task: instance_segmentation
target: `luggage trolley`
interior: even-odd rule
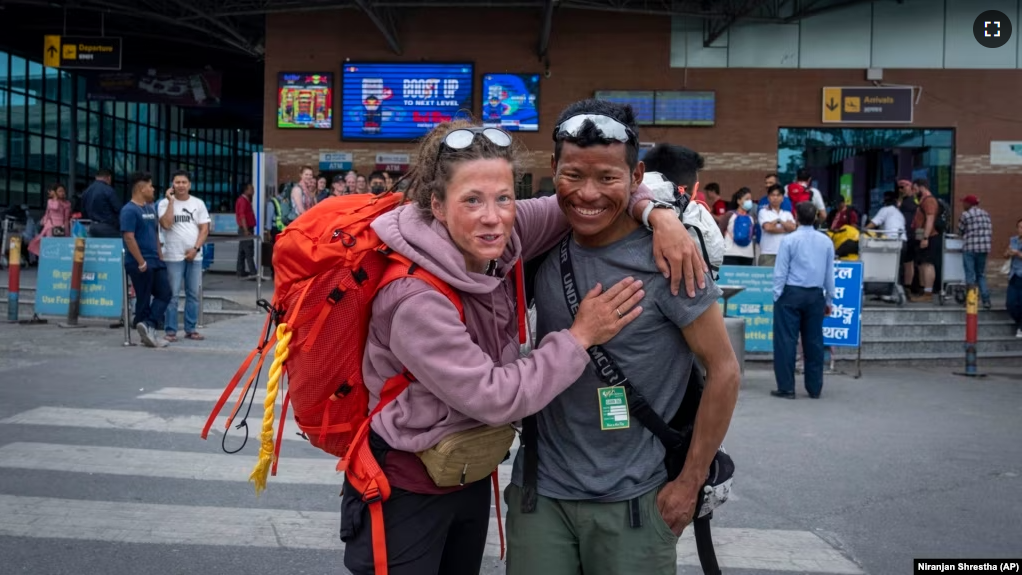
[[[945,233],[942,240],[941,281],[941,289],[939,299],[940,305],[944,305],[945,301],[952,296],[958,304],[964,304],[966,293],[966,281],[963,257],[964,238],[958,235]]]
[[[865,291],[873,295],[882,295],[892,297],[899,306],[904,304],[907,298],[899,281],[901,266],[900,258],[903,244],[901,238],[902,232],[887,232],[879,230],[870,230],[862,233],[859,240],[859,257],[863,265],[863,279]]]

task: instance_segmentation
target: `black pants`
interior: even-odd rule
[[[822,290],[818,288],[808,288],[786,285],[779,299],[775,302],[773,330],[774,334],[774,370],[778,390],[784,392],[795,392],[795,367],[797,346],[800,333],[803,341],[805,389],[810,395],[818,395],[822,392],[824,361],[823,328],[826,302]]]
[[[752,266],[755,259],[750,257],[736,256],[724,256],[722,263],[722,265],[750,266]]]
[[[1022,330],[1022,276],[1015,275],[1010,278],[1006,299],[1006,307],[1009,314],[1012,319],[1016,324],[1016,330]]]
[[[125,262],[125,269],[130,278],[135,290],[136,298],[135,314],[132,322],[133,326],[141,322],[146,324],[155,329],[160,329],[165,322],[166,312],[171,296],[171,292],[167,270],[165,263],[159,260],[147,260],[147,267],[144,272],[140,272],[136,263],[132,257]]]
[[[239,276],[257,275],[258,273],[254,259],[254,240],[253,236],[241,236],[239,243],[236,270]],[[251,272],[248,271],[250,268]]]
[[[392,487],[391,496],[383,505],[386,544],[388,555],[388,572],[392,575],[479,575],[490,518],[490,482],[488,478],[471,484],[462,490],[442,495],[422,495]],[[340,536],[345,545],[344,566],[355,575],[374,575],[373,549],[369,507],[350,483],[345,478],[342,501]],[[381,441],[377,436],[370,444],[375,448]]]

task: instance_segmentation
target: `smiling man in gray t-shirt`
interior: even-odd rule
[[[578,298],[598,284],[610,286],[627,276],[643,281],[642,314],[602,348],[661,418],[669,422],[682,402],[695,357],[707,369],[707,379],[684,469],[674,481],[667,482],[663,445],[630,414],[623,418],[620,405],[628,403],[617,388],[617,408],[600,399],[607,386],[591,362],[582,376],[536,416],[536,496],[523,499],[527,445],[518,450],[508,497],[508,575],[611,575],[676,573],[678,537],[694,515],[696,500],[710,464],[727,431],[739,388],[739,369],[716,301],[722,291],[709,279],[694,298],[671,294],[669,282],[659,271],[652,256],[652,234],[626,214],[629,197],[642,180],[643,166],[637,159],[638,135],[631,109],[604,101],[589,100],[573,104],[561,115],[555,135],[554,177],[559,203],[574,231],[567,245]],[[573,324],[557,249],[540,266],[535,282],[539,338]]]

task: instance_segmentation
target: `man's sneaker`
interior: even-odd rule
[[[147,347],[155,348],[156,346],[155,330],[142,321],[135,325],[137,331],[143,344]]]
[[[1016,338],[1022,339],[1022,328],[1019,328],[1016,333]]]

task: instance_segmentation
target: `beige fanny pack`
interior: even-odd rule
[[[455,433],[445,437],[435,446],[417,454],[425,466],[430,476],[438,487],[450,487],[468,484],[488,477],[505,458],[513,442],[516,432],[511,425],[495,427],[486,426]]]

